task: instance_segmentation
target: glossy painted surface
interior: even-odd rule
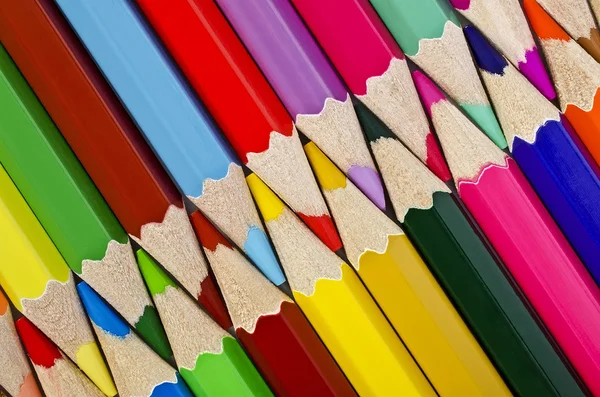
[[[490,166],[483,170],[476,181],[459,181],[459,194],[504,261],[513,276],[560,346],[592,392],[600,392],[600,345],[596,342],[597,330],[600,325],[600,290],[574,252],[513,160],[508,158],[507,167]]]
[[[541,394],[549,396],[584,396],[564,365],[486,248],[474,231],[452,197],[448,193],[436,192],[434,196],[434,206],[429,209],[410,209],[403,224],[407,232],[473,332],[513,391],[519,395],[533,397]]]
[[[562,121],[550,120],[537,127],[535,142],[531,143],[517,137],[511,147],[514,158],[569,241],[598,284],[600,282],[600,209],[597,205],[600,200],[600,180],[593,169],[570,136]],[[465,32],[475,56],[476,61],[484,73],[490,73],[504,77],[508,63],[477,30],[471,27],[466,27]]]
[[[22,299],[37,299],[43,295],[49,282],[56,281],[62,284],[68,282],[71,276],[70,270],[31,210],[3,168],[0,165],[0,250],[4,258],[0,262],[0,284],[17,310],[23,311]],[[87,343],[78,347],[76,357],[71,357],[98,386],[107,395],[114,396],[116,392],[110,376],[98,349],[96,343]],[[86,327],[88,324],[79,324],[75,321],[74,325]],[[62,341],[54,340],[60,346]],[[57,302],[57,306],[63,303]]]
[[[61,132],[127,232],[139,238],[141,226],[151,222],[161,222],[170,203],[181,206],[181,196],[131,120],[61,13],[53,0],[23,0],[16,2],[1,2],[0,7],[0,39],[50,116]]]
[[[186,195],[192,197],[201,197],[206,180],[218,181],[227,177],[230,165],[236,163],[228,147],[214,123],[198,102],[135,7],[127,0],[117,0],[110,3],[100,3],[93,0],[74,1],[60,0],[58,4],[139,126],[169,172]],[[242,247],[249,255],[270,277],[278,285],[285,281],[266,237],[256,225],[248,225],[247,238]],[[230,208],[235,215],[237,208]]]

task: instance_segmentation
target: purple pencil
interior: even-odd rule
[[[385,202],[382,184],[369,152],[348,92],[294,9],[288,0],[216,0],[221,8],[295,121],[298,129],[319,146],[338,167],[380,208],[385,209]]]

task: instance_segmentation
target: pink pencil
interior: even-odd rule
[[[598,335],[600,328],[600,291],[531,187],[514,161],[499,149],[456,108],[434,84],[430,79],[420,72],[414,72],[413,76],[418,90],[431,118],[455,181],[460,196],[504,261],[509,270],[578,372],[595,395],[600,395],[600,339]]]
[[[439,147],[429,128],[426,117],[418,98],[404,54],[371,5],[368,0],[292,0],[292,2],[354,95],[382,120],[405,145],[443,181],[448,181],[451,177]],[[357,106],[357,113],[360,119],[362,109]]]

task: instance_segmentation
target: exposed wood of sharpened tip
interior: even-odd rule
[[[0,46],[0,72],[3,82],[0,86],[2,106],[8,114],[0,123],[0,161],[71,269],[109,299],[111,303],[164,357],[170,357],[171,353],[166,338],[138,271],[126,234],[66,143],[4,49]]]
[[[600,21],[600,0],[590,0],[590,5],[595,17],[597,23],[599,23]]]
[[[308,393],[319,393],[325,395],[345,395],[354,396],[354,392],[328,352],[294,302],[270,283],[240,255],[208,221],[200,212],[195,212],[191,218],[230,310],[237,336],[275,393],[298,396]]]
[[[14,325],[10,307],[6,298],[0,290],[0,347],[0,367],[2,370],[0,373],[0,386],[13,396],[18,397],[41,397],[41,395],[24,353]]]
[[[561,109],[598,164],[600,164],[600,92],[600,65],[569,37],[566,33],[542,8],[535,0],[526,0],[523,5],[534,30],[539,38],[556,85]]]
[[[541,93],[551,100],[557,96],[541,58],[522,10],[519,0],[469,0],[465,2],[461,0],[450,0],[456,9],[487,36],[509,61],[523,73]]]
[[[507,157],[505,166],[493,164],[482,169],[476,180],[463,180],[457,183],[459,194],[480,226],[563,351],[593,393],[600,391],[599,373],[600,369],[600,347],[593,342],[596,329],[600,326],[600,291],[587,271],[514,161]],[[415,71],[415,80],[422,97],[432,112],[443,110],[435,105],[443,96],[424,75]],[[436,118],[433,114],[434,125],[444,146],[446,124],[435,122]],[[568,302],[563,299],[569,295]]]
[[[83,281],[76,287],[93,326],[115,380],[116,385],[120,395],[127,396],[172,397],[191,397],[192,395],[175,370],[163,360],[132,332],[128,325],[119,318],[116,313]]]
[[[330,161],[313,143],[305,144],[305,150],[316,174],[341,235],[349,260],[357,269],[359,275],[437,391],[441,394],[457,394],[506,396],[511,395],[491,363],[415,249],[399,227],[365,197]]]
[[[293,214],[257,176],[251,175],[247,179],[288,276],[294,297],[319,335],[359,394],[371,395],[385,395],[401,393],[408,395],[434,395],[433,391],[399,339],[354,272],[343,260],[325,247]]]
[[[571,244],[596,281],[600,282],[600,212],[594,203],[600,201],[600,180],[594,169],[586,162],[586,154],[581,152],[562,121],[560,112],[548,101],[493,48],[478,31],[471,27],[466,27],[465,32],[468,37],[501,122],[511,143],[510,148],[515,159]]]
[[[154,300],[172,345],[176,361],[182,377],[195,395],[271,395],[270,391],[235,339],[225,331],[176,286],[173,282],[141,248],[136,253],[142,273]]]
[[[578,42],[596,61],[600,62],[600,35],[588,3],[586,0],[537,0],[538,3],[564,28],[566,32]]]
[[[47,397],[99,397],[104,396],[83,373],[67,358],[61,352],[46,336],[27,319],[23,317],[16,321],[16,327],[30,359],[38,376],[39,381]],[[31,397],[34,395],[20,394],[19,397]],[[33,385],[35,381],[32,377]]]
[[[233,236],[242,232],[244,237],[239,246],[279,285],[285,281],[267,238],[261,228],[255,208],[250,218],[242,211],[253,206],[245,185],[237,185],[237,179],[229,178],[231,167],[240,168],[214,122],[187,86],[181,74],[165,51],[136,6],[127,0],[117,0],[101,5],[94,1],[86,0],[80,2],[58,1],[59,6],[135,120],[164,165],[186,196],[203,199],[205,186],[212,194],[204,200],[205,210],[225,231]],[[242,203],[244,207],[231,206],[222,212],[210,212],[222,202],[227,202],[231,197],[235,197],[234,204]],[[217,182],[229,182],[236,191],[228,196],[211,196],[227,191]],[[234,219],[236,226],[246,221],[240,228],[226,229]]]
[[[238,155],[252,171],[258,173],[298,213],[309,220],[309,226],[336,251],[341,245],[330,218],[326,207],[304,155],[290,116],[214,2],[210,1],[176,0],[166,4],[154,1],[139,1],[139,5],[171,53]],[[198,58],[196,48],[201,48],[203,56]],[[230,117],[232,109],[237,117]],[[208,57],[212,62],[204,62]]]
[[[294,0],[293,3],[317,39],[352,92],[386,123],[393,132],[425,163],[443,180],[447,180],[451,177],[440,150],[431,133],[424,113],[418,100],[403,53],[373,8],[367,0]]]
[[[26,316],[65,352],[90,378],[107,396],[114,396],[116,391],[95,341],[76,293],[72,274],[61,256],[2,167],[0,167],[0,251],[5,257],[0,263],[0,283],[15,307]]]

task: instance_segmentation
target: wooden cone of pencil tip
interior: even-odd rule
[[[114,0],[109,3],[102,3],[92,0],[72,1],[58,0],[57,3],[129,112],[171,176],[185,195],[211,218],[240,247],[275,284],[279,285],[285,281],[244,180],[244,172],[213,120],[189,88],[180,72],[147,24],[136,5],[127,0]]]
[[[514,161],[495,146],[457,109],[451,104],[440,90],[422,72],[413,72],[415,82],[432,120],[457,185],[460,196],[553,336],[575,368],[593,393],[600,393],[600,345],[595,342],[597,330],[600,325],[600,291],[587,271]]]
[[[597,283],[600,283],[600,208],[596,205],[600,200],[600,180],[593,167],[586,162],[586,154],[581,152],[571,137],[558,109],[548,101],[492,47],[482,35],[473,27],[466,27],[465,31],[500,120],[507,137],[512,155]]]
[[[119,396],[170,397],[189,397],[193,396],[178,373],[145,344],[99,295],[85,282],[81,282],[76,287],[89,317],[115,380]]]
[[[4,49],[0,45],[0,74],[6,83],[0,87],[3,107],[7,112],[0,122],[0,161],[73,272],[85,280],[113,305],[156,351],[166,359],[172,355],[166,337],[137,267],[128,236],[49,117]]]
[[[196,397],[209,396],[240,396],[271,395],[269,388],[236,340],[216,323],[187,296],[152,259],[146,252],[141,249],[136,252],[140,268],[160,315],[173,348],[175,358],[181,375]]]
[[[46,337],[41,331],[26,318],[23,317],[16,321],[16,328],[22,340],[28,355],[33,365],[40,383],[44,392],[47,397],[99,397],[103,396],[102,392],[66,357],[62,353],[51,340]],[[36,381],[32,378],[34,386]]]
[[[593,13],[594,13],[595,18],[597,23],[600,23],[600,0],[590,0],[589,3]]]
[[[423,261],[400,227],[377,208],[360,192],[312,142],[305,145],[305,151],[314,170],[338,228],[349,260],[435,388],[441,395],[506,396],[511,395],[504,383]],[[424,206],[430,207],[432,202]]]
[[[391,201],[403,228],[465,321],[511,389],[525,396],[539,394],[554,395],[556,389],[569,396],[581,396],[581,390],[513,288],[455,200],[447,187],[418,161],[401,143],[394,139],[380,120],[370,112],[364,111],[363,125],[390,196]]]
[[[236,333],[240,341],[276,395],[301,396],[311,395],[328,396],[355,396],[356,394],[329,353],[295,303],[271,283],[236,250],[198,210],[191,215],[192,222],[205,251],[229,309]]]
[[[385,208],[385,198],[381,181],[367,147],[358,121],[352,105],[352,99],[342,82],[292,5],[289,1],[271,0],[254,1],[216,0],[219,6],[291,115],[299,131],[319,144],[336,163],[373,202],[381,208]]]
[[[589,6],[588,1],[584,0],[534,0],[559,24],[560,24],[570,37],[574,38],[580,46],[584,48],[596,61],[600,62],[600,34]]]
[[[0,386],[15,397],[41,397],[41,395],[18,337],[13,320],[10,307],[4,294],[0,291],[0,369]]]
[[[199,96],[210,112],[241,160],[253,171],[262,177],[276,191],[328,246],[335,250],[341,248],[341,243],[305,157],[292,119],[213,0],[196,1],[193,6],[189,0],[177,0],[166,3],[149,0],[143,0],[138,3]],[[196,56],[196,48],[202,48],[203,57]],[[236,113],[237,117],[231,117],[232,110]]]
[[[502,149],[506,147],[505,139],[478,75],[458,20],[447,0],[371,0],[371,2],[407,56],[434,79],[459,105],[480,128]]]
[[[499,50],[545,97],[551,100],[555,99],[556,93],[547,72],[525,17],[519,0],[450,0],[455,9],[480,30]]]
[[[440,148],[429,127],[426,116],[419,101],[404,54],[373,8],[367,0],[291,0],[299,13],[353,94],[387,124],[391,131],[424,163],[442,180],[448,181],[451,177]],[[354,107],[360,120],[360,108]],[[338,11],[344,9],[343,14]]]
[[[561,110],[564,114],[594,158],[597,164],[600,164],[600,65],[575,42],[543,9],[535,0],[524,0],[524,8],[534,30],[539,39],[556,86]]]
[[[358,393],[365,396],[386,395],[434,395],[433,390],[351,267],[319,241],[309,230],[258,177],[252,175],[246,178],[265,221],[287,275],[295,299]]]
[[[59,253],[4,169],[0,166],[0,251],[5,256],[0,263],[0,283],[14,306],[52,340],[68,357],[72,359],[107,396],[114,396],[117,392],[95,341],[76,291],[73,276]]]

